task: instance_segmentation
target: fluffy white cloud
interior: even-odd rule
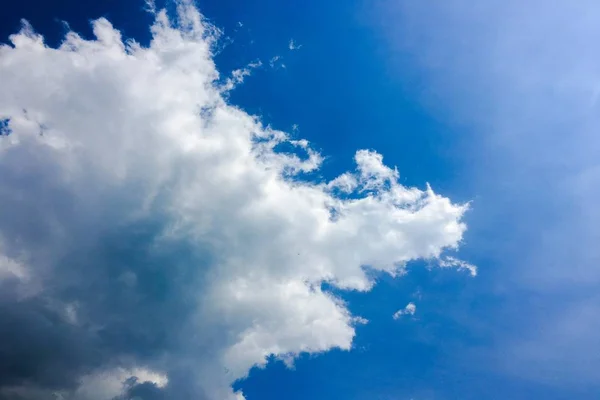
[[[262,125],[258,119],[227,103],[223,94],[245,78],[250,69],[239,70],[230,79],[220,79],[210,52],[218,34],[188,2],[180,2],[176,22],[170,21],[164,11],[157,13],[149,47],[122,40],[118,31],[104,18],[93,23],[96,40],[85,40],[71,31],[59,49],[48,48],[29,26],[11,37],[12,45],[0,47],[0,118],[7,122],[7,135],[0,136],[0,199],[3,205],[0,214],[0,279],[7,274],[28,278],[0,282],[24,294],[33,307],[60,309],[69,333],[81,338],[82,357],[72,369],[97,372],[83,374],[63,397],[92,400],[85,388],[104,379],[125,378],[124,371],[152,371],[153,376],[165,376],[164,390],[172,390],[172,396],[217,399],[242,398],[229,389],[232,382],[245,376],[251,367],[265,364],[269,355],[291,358],[302,352],[321,352],[333,348],[351,349],[357,317],[352,316],[341,300],[320,288],[324,281],[343,289],[369,290],[373,284],[364,271],[365,266],[393,274],[411,260],[438,258],[445,249],[458,247],[466,227],[461,219],[468,206],[458,205],[428,189],[407,188],[397,183],[398,172],[386,166],[378,152],[360,150],[356,155],[357,169],[323,184],[303,179],[303,175],[319,168],[321,157],[303,140],[290,140],[287,134]],[[278,153],[274,148],[283,141],[293,145],[296,153]],[[85,352],[96,345],[103,355]],[[23,296],[2,301],[16,305]]]
[[[416,306],[413,302],[409,302],[405,307],[405,308],[399,310],[393,314],[393,319],[395,320],[400,318],[401,316],[406,315],[414,315],[416,311]]]

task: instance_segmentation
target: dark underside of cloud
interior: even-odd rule
[[[38,387],[50,391],[75,390],[79,385],[81,377],[99,368],[131,367],[136,364],[146,363],[167,351],[176,352],[180,338],[192,308],[182,293],[197,281],[197,269],[186,268],[185,249],[175,247],[168,250],[152,249],[152,238],[125,229],[98,249],[86,249],[85,254],[67,257],[62,261],[59,274],[54,273],[44,282],[53,289],[34,296],[23,297],[16,278],[0,282],[0,388]],[[152,382],[139,382],[130,379],[124,387],[123,399],[135,399],[152,400],[165,398],[167,391],[174,392],[176,371],[172,372],[169,386],[161,388]],[[28,399],[32,392],[10,390],[4,394],[0,389],[0,399]],[[185,388],[180,385],[177,398],[198,398],[198,392],[185,394]],[[69,314],[68,304],[77,304],[77,315]],[[193,265],[200,265],[197,259]]]

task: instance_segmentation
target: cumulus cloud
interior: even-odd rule
[[[105,18],[93,22],[94,40],[86,40],[70,31],[59,48],[50,48],[26,23],[21,32],[10,37],[12,44],[0,46],[0,120],[7,121],[0,140],[0,201],[0,399],[58,398],[67,400],[156,399],[243,399],[242,393],[232,393],[231,384],[273,355],[289,359],[302,352],[323,352],[332,348],[351,349],[355,325],[367,321],[352,315],[342,300],[321,288],[324,281],[339,288],[366,291],[375,284],[365,272],[365,267],[393,274],[411,260],[440,258],[444,250],[457,248],[466,228],[461,219],[467,208],[433,192],[400,185],[397,170],[386,166],[380,153],[362,150],[356,153],[357,168],[327,182],[317,182],[309,175],[318,169],[322,158],[305,140],[291,140],[286,133],[264,126],[259,119],[228,103],[225,94],[246,76],[247,68],[222,80],[211,56],[217,32],[189,2],[178,2],[176,18],[169,19],[165,11],[157,11],[148,48],[122,38]],[[286,153],[276,150],[284,142],[294,149]]]
[[[401,316],[406,315],[414,315],[416,311],[416,306],[413,302],[409,302],[405,307],[405,308],[399,310],[393,314],[393,319],[396,320],[400,318]]]

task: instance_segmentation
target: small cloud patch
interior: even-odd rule
[[[295,39],[290,39],[288,46],[289,50],[299,50],[302,46],[301,44],[297,44],[294,40]]]
[[[395,313],[393,315],[393,319],[396,320],[400,318],[401,316],[406,315],[414,315],[416,312],[416,306],[413,302],[409,302],[405,307],[405,308],[399,310]]]

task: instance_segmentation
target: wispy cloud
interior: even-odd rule
[[[282,59],[282,57],[277,55],[277,56],[272,57],[269,61],[269,64],[271,68],[286,68],[286,65],[281,61]]]
[[[294,40],[295,39],[290,39],[288,46],[289,50],[299,50],[302,46],[301,44],[297,44]]]
[[[409,315],[411,316],[415,314],[416,310],[416,306],[413,302],[409,302],[404,308],[397,311],[393,314],[393,319],[396,320],[400,318],[405,315]]]
[[[248,64],[246,67],[232,71],[231,76],[227,79],[225,83],[222,87],[222,92],[227,92],[232,90],[238,85],[244,82],[244,79],[249,76],[253,70],[262,67],[262,61],[258,60]]]

